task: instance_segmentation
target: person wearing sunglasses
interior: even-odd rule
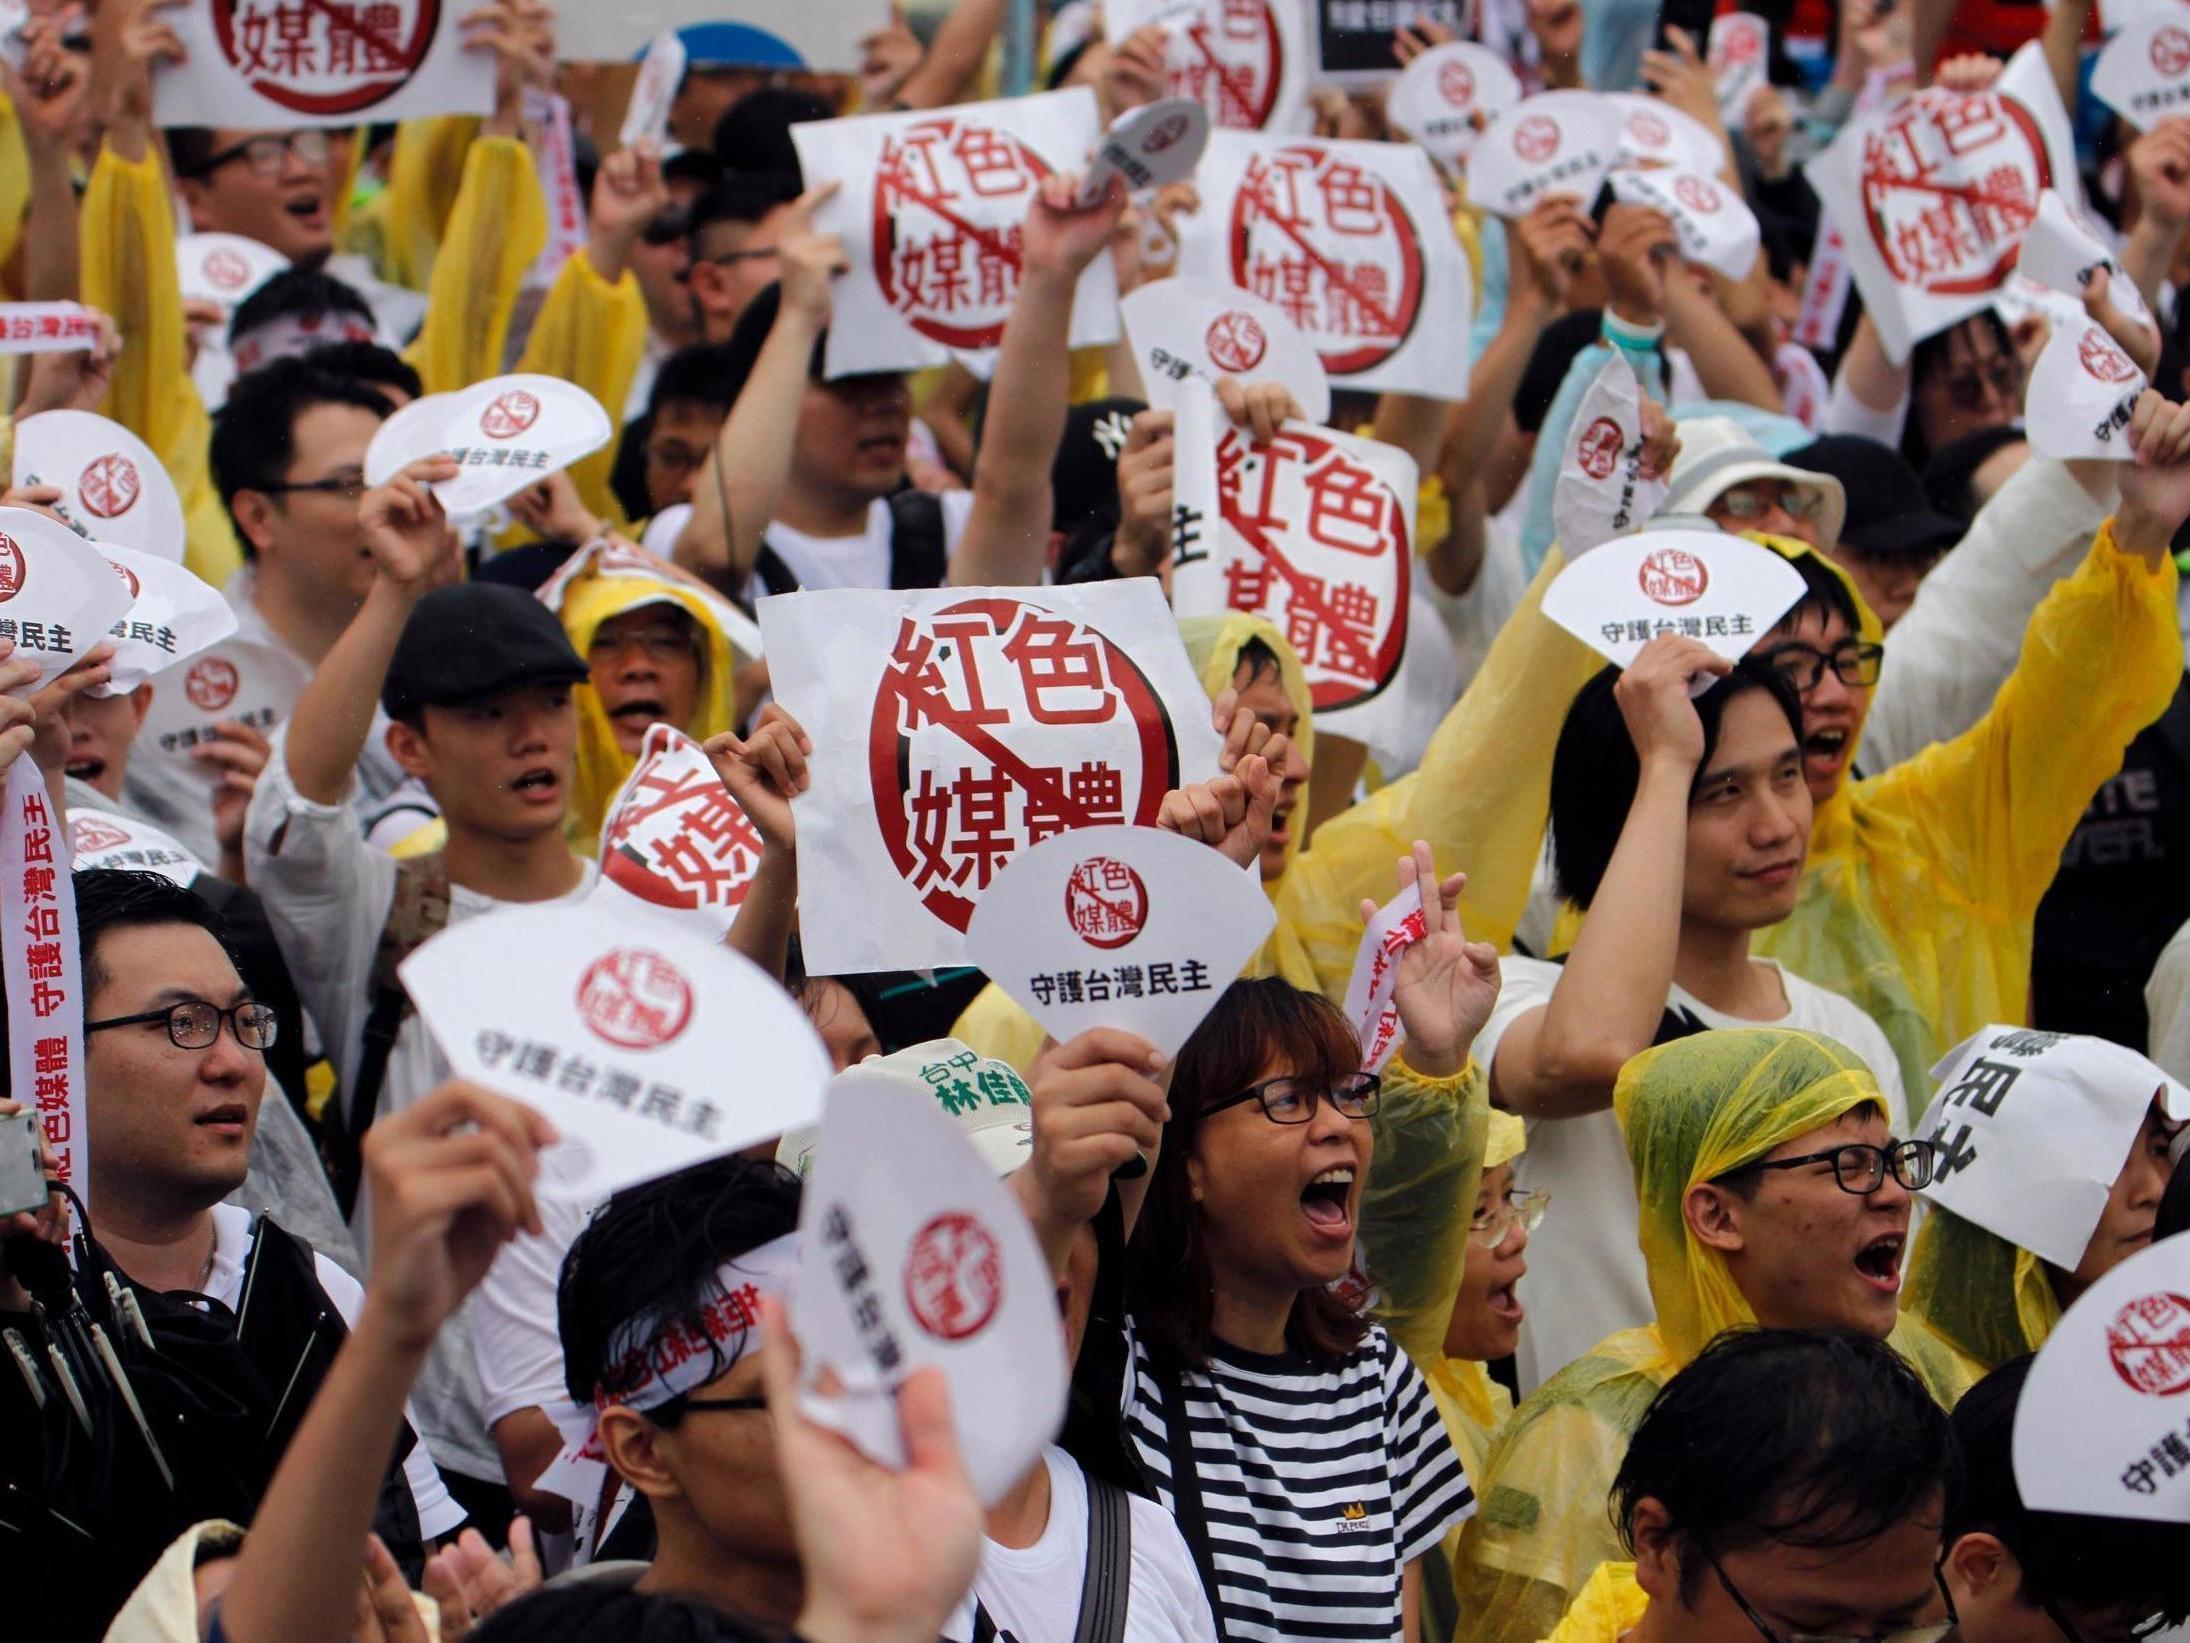
[[[1869,1338],[1841,1333],[1756,1329],[1725,1334],[1665,1385],[1642,1415],[1610,1493],[1625,1559],[1602,1563],[1550,1639],[1555,1643],[1937,1643],[1955,1634],[1957,1613],[1938,1568],[1943,1520],[1957,1494],[1961,1467],[1948,1417],[1895,1352]]]
[[[1652,1395],[1725,1331],[1746,1327],[1835,1330],[1900,1344],[1896,1303],[1913,1193],[1931,1180],[1932,1148],[1893,1136],[1887,1099],[1869,1067],[1848,1048],[1818,1034],[1776,1028],[1732,1028],[1694,1034],[1640,1053],[1622,1071],[1613,1097],[1640,1201],[1639,1234],[1657,1321],[1611,1335],[1528,1396],[1493,1446],[1477,1486],[1488,1507],[1464,1527],[1455,1574],[1461,1643],[1536,1643],[1547,1636],[1596,1566],[1621,1555],[1604,1503],[1632,1433]],[[1925,1384],[1939,1386],[1946,1368],[1920,1339]]]
[[[1976,1383],[1954,1406],[1952,1423],[1966,1469],[1962,1487],[1947,1515],[1942,1573],[1959,1617],[1958,1643],[2122,1643],[2167,1635],[2190,1620],[2190,1562],[2181,1525],[2029,1508],[2016,1481],[2011,1450],[2017,1408],[2029,1392],[2030,1357],[2006,1362]]]

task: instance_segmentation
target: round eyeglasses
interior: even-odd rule
[[[224,1010],[208,1002],[192,1000],[164,1008],[84,1024],[87,1034],[125,1026],[163,1022],[170,1040],[179,1048],[197,1050],[211,1047],[218,1038],[222,1022],[226,1019],[239,1045],[262,1053],[273,1046],[278,1036],[278,1014],[270,1004],[248,1002]]]
[[[1525,1232],[1533,1233],[1543,1220],[1551,1198],[1548,1190],[1508,1191],[1503,1201],[1470,1222],[1470,1235],[1475,1242],[1487,1248],[1494,1248],[1505,1241],[1513,1228],[1518,1227]]]
[[[1785,1159],[1754,1161],[1723,1173],[1721,1180],[1755,1171],[1793,1169],[1829,1162],[1840,1191],[1864,1197],[1880,1188],[1889,1172],[1900,1185],[1913,1192],[1928,1186],[1934,1175],[1938,1149],[1930,1140],[1905,1140],[1882,1147],[1865,1144],[1850,1144]]]

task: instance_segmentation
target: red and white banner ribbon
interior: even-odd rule
[[[101,337],[97,313],[74,301],[38,302],[0,303],[0,354],[14,354],[87,350],[96,347]]]
[[[1367,925],[1348,986],[1343,1009],[1358,1033],[1363,1071],[1380,1072],[1403,1036],[1395,998],[1398,962],[1405,949],[1426,937],[1425,917],[1419,885],[1410,885],[1377,912]]]
[[[528,86],[523,95],[523,115],[532,129],[536,165],[548,196],[548,233],[541,252],[527,276],[527,284],[544,289],[553,283],[570,256],[586,243],[586,212],[575,169],[575,154],[570,103],[560,95]]]
[[[36,1111],[59,1177],[89,1205],[88,1142],[83,1085],[83,996],[68,839],[52,811],[44,776],[27,751],[8,769],[0,831],[0,958],[6,981],[10,1086],[14,1098]]]

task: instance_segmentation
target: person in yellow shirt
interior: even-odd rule
[[[1723,1336],[1669,1382],[1643,1413],[1611,1491],[1621,1539],[1633,1558],[1597,1567],[1548,1643],[1774,1643],[1798,1637],[1869,1638],[1881,1643],[1938,1643],[1954,1632],[1955,1612],[1936,1571],[1943,1526],[1961,1471],[1949,1418],[1891,1349],[1854,1335],[1753,1329]]]

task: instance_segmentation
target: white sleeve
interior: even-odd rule
[[[2148,1053],[2152,1059],[2177,1080],[2190,1080],[2190,923],[2184,924],[2171,939],[2156,962],[2144,992],[2149,1015]]]
[[[974,494],[969,488],[943,492],[939,498],[943,523],[946,561],[955,555],[973,510]]]
[[[1129,1496],[1131,1547],[1130,1598],[1137,1615],[1144,1604],[1155,1628],[1148,1634],[1180,1639],[1188,1643],[1216,1643],[1214,1620],[1192,1556],[1173,1516],[1151,1500]]]
[[[506,1244],[497,1255],[472,1303],[473,1348],[482,1389],[484,1422],[489,1427],[515,1412],[568,1400],[558,1326],[557,1298],[562,1261],[585,1223],[585,1209],[553,1195],[543,1194],[539,1200],[545,1230],[539,1235],[523,1235]]]
[[[1979,513],[1964,538],[1924,579],[1909,610],[1887,636],[1884,667],[1862,735],[1858,760],[1864,775],[1874,775],[1912,757],[1931,744],[1957,737],[1978,723],[2017,664],[2031,614],[2050,587],[2079,566],[2113,503],[2095,500],[2062,461],[2031,456]]]
[[[1499,995],[1485,1027],[1477,1034],[1472,1051],[1473,1060],[1489,1074],[1493,1071],[1498,1048],[1510,1026],[1531,1011],[1547,1006],[1564,968],[1548,961],[1506,954],[1499,957],[1501,977]]]
[[[1822,433],[1828,435],[1853,435],[1868,438],[1897,449],[1902,441],[1908,408],[1906,392],[1898,404],[1885,411],[1874,409],[1859,399],[1848,385],[1846,371],[1836,374],[1824,413]]]

